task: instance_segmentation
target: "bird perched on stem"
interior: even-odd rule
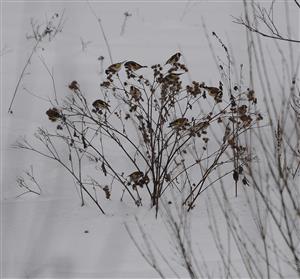
[[[125,61],[117,63],[116,63],[109,66],[105,71],[106,74],[115,74],[120,71],[120,70],[122,66]]]
[[[181,56],[181,54],[182,53],[178,52],[176,53],[169,58],[166,62],[165,65],[168,64],[173,65],[178,62]]]
[[[134,71],[138,70],[142,68],[147,68],[147,66],[143,66],[133,61],[127,61],[124,65],[124,66],[127,70]]]
[[[217,87],[212,87],[204,86],[203,88],[207,90],[205,91],[207,91],[209,95],[214,97],[218,95],[223,91],[219,90],[221,89]]]
[[[130,89],[129,93],[134,101],[137,102],[141,100],[142,102],[143,100],[141,96],[142,94],[140,90],[134,86],[131,86]]]
[[[135,171],[129,175],[130,181],[134,183],[138,183],[140,179],[144,176],[144,173],[140,171]]]
[[[185,73],[170,73],[168,74],[164,77],[163,76],[162,82],[173,83],[179,80],[179,76]]]
[[[221,89],[217,87],[213,87],[203,86],[203,88],[207,91],[210,96],[212,96],[217,103],[222,101],[222,97],[223,93]]]
[[[173,128],[178,129],[184,128],[186,128],[184,127],[189,125],[188,119],[186,118],[180,118],[176,119],[169,124],[169,128]]]
[[[96,100],[92,103],[92,105],[96,110],[102,110],[104,109],[109,111],[110,113],[109,107],[111,106],[108,103],[100,99]]]
[[[198,133],[206,129],[210,124],[210,122],[208,121],[202,121],[204,122],[199,122],[190,127],[190,131],[194,133]]]

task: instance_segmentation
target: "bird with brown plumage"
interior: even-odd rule
[[[180,61],[181,54],[182,53],[178,52],[176,53],[169,58],[166,62],[165,65],[169,64],[171,65],[175,65],[173,64],[178,63],[179,59]]]
[[[147,66],[143,66],[134,61],[127,61],[124,65],[125,68],[130,71],[136,71],[142,68],[147,68]]]
[[[92,104],[92,106],[97,110],[108,110],[110,113],[109,107],[111,106],[108,103],[100,99],[95,100]]]

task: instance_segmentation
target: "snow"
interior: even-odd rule
[[[110,64],[106,47],[96,21],[86,2],[60,1],[7,2],[2,2],[2,45],[7,45],[12,51],[2,56],[1,113],[1,187],[2,243],[1,270],[3,278],[153,278],[159,276],[140,255],[130,238],[124,226],[125,222],[138,238],[139,232],[136,227],[134,216],[138,218],[159,248],[174,258],[164,220],[161,216],[156,221],[154,210],[149,209],[149,204],[139,208],[129,202],[120,202],[120,195],[113,193],[111,201],[106,201],[103,195],[101,203],[107,214],[103,215],[89,202],[84,206],[80,207],[80,198],[70,177],[58,165],[32,153],[14,149],[10,147],[20,136],[25,135],[30,139],[38,126],[52,128],[44,112],[49,108],[49,104],[26,93],[23,87],[46,99],[53,96],[51,81],[37,54],[32,60],[14,103],[14,115],[8,115],[7,110],[19,75],[32,47],[32,42],[25,39],[25,35],[30,32],[30,17],[42,20],[53,13],[65,10],[67,20],[63,31],[53,42],[45,44],[45,51],[37,50],[53,71],[60,99],[70,93],[67,88],[68,81],[78,80],[82,88],[89,92],[88,100],[92,100],[99,93],[95,91],[101,81],[99,55],[105,56],[104,67]],[[191,78],[213,84],[219,81],[219,72],[212,58],[202,24],[202,18],[210,32],[215,31],[229,42],[239,63],[247,64],[247,50],[241,42],[245,40],[244,28],[232,23],[231,15],[240,15],[243,9],[241,1],[159,2],[126,1],[110,2],[90,2],[101,19],[110,44],[114,60],[134,59],[142,64],[152,65],[164,61],[172,54],[179,50],[183,52],[185,60],[190,70]],[[209,229],[209,222],[206,210],[207,195],[204,194],[192,215],[193,225],[192,233],[195,237],[196,250],[200,249],[214,275],[217,277],[220,259]],[[16,178],[22,174],[30,165],[34,166],[37,180],[41,183],[43,193],[39,196],[29,194],[16,198],[20,191],[17,187]],[[231,199],[240,209],[241,217],[251,231],[251,222],[244,200]],[[127,21],[124,36],[119,36],[125,10],[133,14]],[[184,277],[189,276],[174,259],[173,263],[177,268],[177,272]],[[80,38],[91,42],[83,52],[81,48]],[[174,276],[165,264],[161,262],[162,269],[167,276]],[[233,258],[238,264],[240,260],[233,250]],[[119,159],[117,153],[114,158]]]

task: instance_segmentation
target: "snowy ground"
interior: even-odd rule
[[[104,65],[109,65],[107,50],[95,19],[85,1],[76,3],[69,1],[52,3],[39,1],[17,3],[8,1],[3,3],[1,19],[2,29],[2,47],[9,51],[2,56],[1,111],[1,133],[2,141],[1,150],[2,168],[1,183],[2,245],[1,270],[3,277],[50,278],[130,278],[157,277],[157,273],[142,258],[130,239],[124,227],[124,221],[134,229],[134,215],[138,216],[160,248],[171,253],[167,234],[161,219],[155,221],[154,214],[147,206],[138,209],[131,204],[119,203],[119,196],[113,196],[111,202],[103,201],[103,206],[108,212],[107,216],[103,216],[92,206],[80,207],[80,200],[76,192],[72,181],[60,167],[36,155],[10,148],[17,138],[22,135],[30,137],[38,126],[51,127],[44,112],[48,109],[49,104],[26,93],[23,87],[44,98],[52,95],[51,80],[37,56],[33,59],[14,104],[14,115],[7,115],[7,109],[19,75],[32,46],[32,41],[26,40],[26,36],[30,31],[30,18],[41,20],[55,12],[61,12],[64,8],[67,20],[63,32],[54,41],[46,45],[44,51],[39,50],[39,54],[43,56],[49,67],[53,69],[59,94],[66,94],[66,87],[69,81],[76,80],[89,92],[98,87],[101,80],[99,61],[96,59],[101,55],[105,56]],[[213,84],[219,81],[219,74],[210,52],[202,25],[202,18],[210,32],[214,31],[230,43],[238,62],[247,64],[246,48],[244,46],[245,36],[243,28],[233,23],[231,15],[239,16],[242,12],[242,1],[230,1],[172,2],[92,2],[91,4],[102,21],[112,50],[114,61],[132,59],[144,64],[150,65],[164,61],[172,54],[181,49],[184,59],[190,70],[191,78]],[[210,268],[217,273],[219,257],[210,234],[205,206],[206,195],[193,213],[193,233],[195,242],[203,253]],[[40,183],[43,191],[41,196],[27,195],[15,199],[20,192],[16,183],[16,177],[22,175],[23,170],[28,169],[30,165],[34,166],[36,177]],[[126,10],[132,14],[127,23],[124,36],[120,36],[123,14]],[[241,214],[247,224],[247,215],[243,201],[232,200],[240,206]],[[89,43],[83,52],[80,38]],[[173,275],[162,262],[162,267],[168,276]],[[183,276],[188,276],[178,265],[178,272]]]

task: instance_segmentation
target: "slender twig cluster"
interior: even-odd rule
[[[53,40],[57,35],[62,32],[65,21],[64,16],[64,10],[61,14],[55,13],[51,18],[46,20],[45,24],[41,24],[31,19],[32,34],[26,35],[26,39],[34,41],[34,45],[30,54],[28,57],[20,75],[13,94],[8,110],[9,113],[13,113],[12,107],[22,81],[26,73],[27,69],[31,62],[32,58],[42,43],[48,38],[49,42]]]

